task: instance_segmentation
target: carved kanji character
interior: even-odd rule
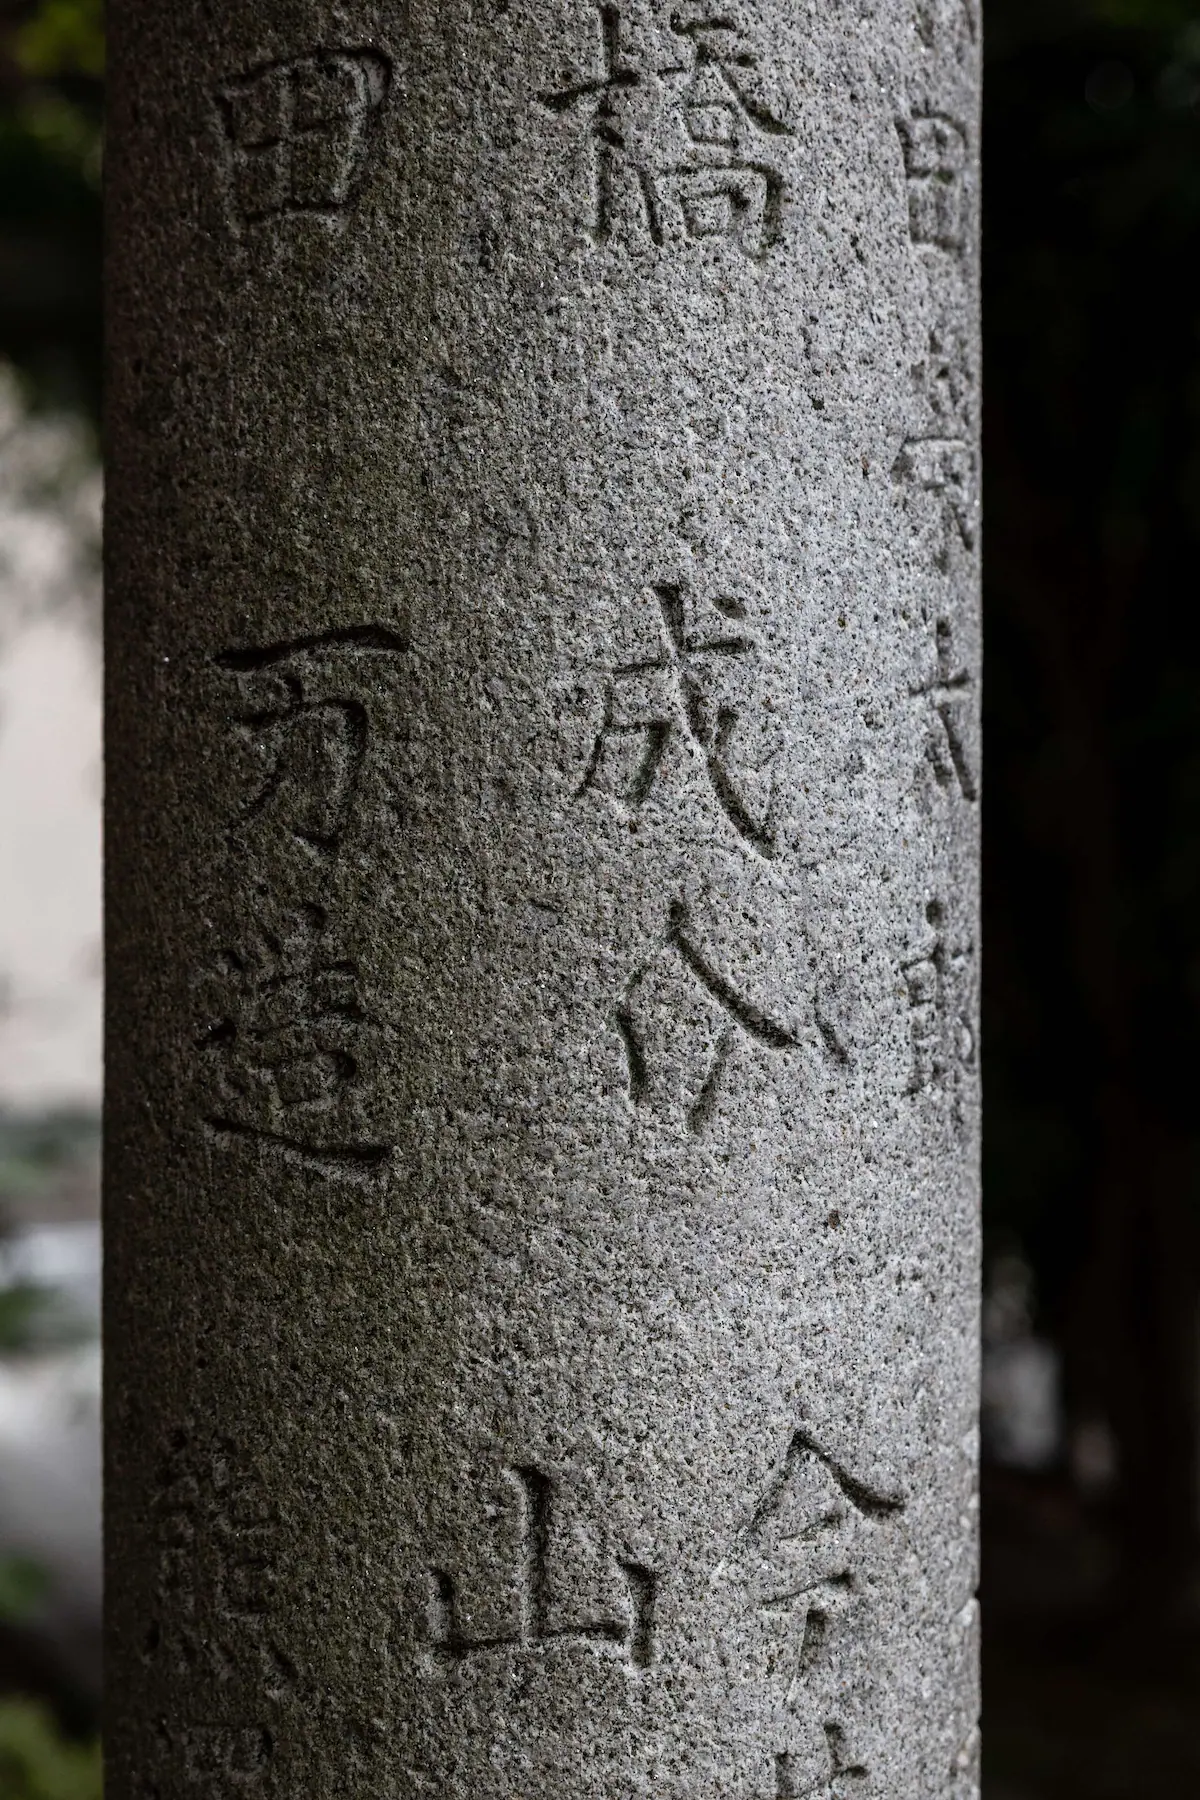
[[[971,348],[967,335],[960,326],[942,318],[928,330],[924,355],[911,372],[927,418],[937,438],[944,442],[955,441],[959,433],[970,433],[974,414],[975,388]]]
[[[384,626],[346,629],[273,646],[227,652],[217,659],[218,666],[237,676],[241,706],[234,725],[250,750],[256,770],[252,789],[238,826],[275,821],[310,851],[326,856],[337,849],[349,825],[368,750],[370,720],[361,673],[364,659],[402,654],[408,643]]]
[[[361,171],[373,122],[386,96],[391,78],[391,62],[377,50],[346,49],[260,65],[226,82],[216,97],[225,155],[227,191],[232,225],[238,230],[290,214],[314,214],[335,220],[345,210]]]
[[[877,1525],[903,1511],[904,1501],[896,1494],[880,1491],[861,1480],[828,1454],[805,1429],[795,1431],[781,1466],[776,1471],[745,1532],[740,1556],[748,1599],[778,1643],[791,1645],[790,1654],[780,1653],[778,1666],[789,1682],[785,1707],[793,1722],[787,1746],[775,1753],[775,1800],[806,1800],[846,1793],[845,1782],[864,1782],[868,1775],[845,1705],[845,1670],[835,1685],[828,1683],[829,1641],[840,1617],[863,1605],[859,1572],[868,1535]]]
[[[620,106],[620,95],[643,84],[643,76],[623,59],[621,45],[621,15],[618,5],[603,4],[599,6],[600,68],[599,75],[538,96],[540,103],[553,113],[564,113],[579,108],[588,115],[594,158],[594,213],[590,231],[594,242],[604,244],[613,236],[620,186],[624,182],[643,212],[651,237],[657,243],[662,243],[662,221],[658,195],[653,176],[646,164],[630,154],[627,133]]]
[[[362,1142],[349,1126],[362,1077],[362,1064],[377,1031],[361,999],[357,969],[351,961],[329,955],[326,946],[329,919],[321,907],[301,906],[278,930],[254,920],[247,942],[225,949],[215,975],[214,1011],[199,1041],[211,1094],[207,1122],[217,1132],[266,1138],[317,1160],[375,1163],[385,1160],[389,1147]]]
[[[909,1033],[912,1055],[908,1093],[915,1095],[925,1092],[947,1092],[957,1116],[961,1111],[960,1088],[964,1073],[975,1066],[976,1048],[970,975],[974,952],[970,944],[949,936],[944,906],[936,899],[926,907],[927,938],[919,953],[901,966],[909,1008]]]
[[[740,1038],[775,1052],[793,1050],[803,1041],[798,1029],[775,1018],[723,974],[697,940],[686,903],[676,899],[669,908],[665,953],[634,973],[613,1015],[626,1054],[629,1096],[635,1107],[656,1103],[672,1111],[681,1110],[689,1132],[700,1134],[717,1109],[727,1067]],[[848,1057],[831,1023],[814,1011],[814,1028],[829,1054],[840,1063]]]
[[[183,1774],[188,1783],[203,1787],[211,1795],[258,1785],[265,1777],[273,1755],[273,1741],[269,1732],[262,1728],[221,1725],[189,1725],[181,1728],[179,1736],[183,1755]]]
[[[193,1677],[203,1673],[225,1682],[247,1671],[276,1691],[288,1688],[296,1679],[295,1667],[274,1641],[272,1614],[278,1578],[279,1523],[260,1486],[226,1439],[201,1441],[190,1431],[175,1434],[161,1470],[154,1508],[159,1560],[155,1616],[144,1645],[149,1662],[165,1654],[179,1671]],[[197,1602],[202,1592],[213,1602],[201,1619]]]
[[[973,802],[977,797],[977,787],[968,754],[972,678],[968,668],[956,665],[952,627],[946,618],[938,618],[935,628],[935,665],[930,675],[911,688],[910,692],[924,703],[927,717],[926,756],[937,784],[943,788],[956,788],[963,798]]]
[[[687,77],[677,105],[688,147],[683,161],[667,171],[664,178],[680,209],[687,236],[696,239],[720,237],[734,241],[748,257],[760,260],[780,237],[784,178],[777,165],[766,153],[764,140],[792,136],[789,126],[772,111],[757,90],[758,60],[731,19],[703,7],[671,15],[672,30],[688,44],[689,63],[660,71],[665,77]]]
[[[956,253],[962,247],[965,229],[963,179],[968,157],[966,134],[955,121],[940,115],[922,115],[898,122],[906,172],[910,237],[915,244],[931,244]]]
[[[938,438],[912,438],[904,443],[892,469],[892,481],[902,490],[905,508],[914,507],[919,518],[921,535],[931,542],[933,564],[943,573],[950,571],[956,545],[970,554],[976,546],[975,456],[970,444],[962,439]]]
[[[752,258],[762,258],[781,233],[783,174],[763,148],[767,140],[793,134],[760,96],[756,59],[735,25],[722,14],[693,8],[672,13],[669,26],[686,47],[687,62],[646,71],[627,60],[622,47],[622,14],[618,5],[599,6],[599,72],[538,96],[541,105],[558,115],[578,109],[586,113],[593,148],[594,200],[590,234],[598,245],[610,241],[621,218],[639,220],[656,246],[666,242],[670,229],[691,239],[726,238]],[[666,94],[665,136],[656,140],[647,123]],[[636,90],[643,109],[636,122],[629,107]]]
[[[641,747],[633,771],[617,791],[630,807],[641,807],[653,791],[673,739],[688,736],[701,752],[711,790],[736,834],[768,858],[776,851],[770,789],[765,807],[755,806],[750,785],[735,753],[744,708],[722,691],[717,671],[731,660],[749,658],[757,648],[754,638],[738,628],[702,633],[688,628],[690,598],[682,584],[661,583],[653,588],[661,614],[660,647],[656,654],[615,668],[605,695],[603,715],[578,792],[582,794],[601,783],[612,746],[626,741]],[[736,628],[745,618],[745,604],[729,596],[717,596],[712,603],[720,617]],[[763,766],[748,773],[761,777]]]
[[[436,1655],[451,1664],[502,1649],[542,1650],[548,1645],[565,1642],[598,1647],[613,1646],[636,1669],[650,1668],[654,1659],[656,1576],[640,1563],[614,1556],[625,1603],[620,1615],[577,1605],[567,1619],[557,1619],[551,1603],[553,1581],[551,1549],[557,1534],[558,1486],[550,1476],[531,1465],[504,1470],[505,1479],[517,1506],[517,1528],[513,1545],[517,1591],[515,1612],[508,1625],[485,1635],[470,1635],[461,1627],[459,1579],[444,1568],[429,1570],[427,1641]],[[507,1508],[495,1508],[503,1516]]]

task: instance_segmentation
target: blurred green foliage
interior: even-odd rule
[[[102,1789],[101,1759],[98,1744],[81,1745],[64,1739],[48,1710],[36,1703],[21,1699],[0,1700],[0,1795],[5,1800],[100,1800]]]
[[[90,1112],[66,1109],[37,1115],[9,1115],[0,1110],[0,1262],[2,1266],[6,1208],[41,1197],[50,1199],[57,1184],[97,1155],[99,1146],[99,1120]],[[33,1284],[20,1282],[0,1287],[0,1355],[75,1341],[78,1335],[78,1326],[54,1295]],[[3,1614],[2,1591],[0,1587],[0,1610]]]
[[[94,413],[99,401],[103,29],[100,0],[0,0],[0,355],[21,365],[36,395],[81,403]]]
[[[6,1202],[44,1190],[67,1169],[95,1154],[99,1140],[99,1123],[92,1111],[65,1108],[35,1115],[0,1113],[0,1212]]]
[[[48,1584],[45,1571],[37,1564],[23,1557],[0,1558],[0,1621],[19,1624],[25,1621],[45,1596]]]
[[[0,1355],[12,1354],[26,1348],[36,1331],[38,1315],[45,1298],[39,1289],[29,1285],[19,1285],[0,1290]],[[0,1615],[4,1612],[3,1600],[4,1588],[0,1580]]]
[[[0,1696],[0,1800],[98,1800],[102,1791],[99,1746],[63,1732],[53,1711],[25,1697]],[[99,1122],[90,1114],[66,1110],[38,1116],[12,1116],[0,1113],[0,1259],[4,1255],[5,1205],[50,1196],[63,1177],[96,1154]],[[61,1307],[57,1297],[29,1283],[0,1287],[0,1356],[19,1354],[74,1339],[77,1325]],[[50,1585],[45,1569],[24,1556],[0,1555],[0,1642],[20,1643],[13,1634],[34,1621]]]
[[[55,79],[67,74],[77,74],[97,79],[103,76],[104,62],[103,8],[100,0],[43,0],[42,4],[15,33],[15,48],[18,61],[29,74],[44,79]]]

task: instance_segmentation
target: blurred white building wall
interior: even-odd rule
[[[0,365],[0,1110],[30,1112],[67,1104],[98,1108],[101,1082],[101,727],[99,611],[100,477],[85,425],[71,418],[29,414],[12,373]]]
[[[0,364],[0,1116],[35,1118],[63,1107],[98,1111],[101,1089],[101,752],[99,594],[100,475],[86,425],[72,418],[31,414],[10,371]],[[45,1575],[45,1596],[28,1625],[76,1681],[94,1689],[99,1676],[100,1556],[100,1371],[97,1335],[99,1250],[94,1160],[55,1183],[42,1221],[27,1216],[17,1234],[0,1239],[0,1289],[27,1284],[46,1292],[51,1321],[64,1316],[70,1328],[63,1340],[0,1359],[0,1558],[28,1558]],[[22,1193],[0,1193],[0,1226],[25,1211]]]

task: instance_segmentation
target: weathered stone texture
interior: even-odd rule
[[[975,1781],[976,832],[979,797],[975,13],[955,3],[594,0],[114,0],[111,189],[109,1420],[111,1800],[291,1796],[458,1800],[969,1800]]]

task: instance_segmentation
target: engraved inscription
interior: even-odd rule
[[[394,1146],[365,1125],[371,1071],[383,1030],[365,1006],[357,963],[331,949],[334,933],[327,907],[306,897],[306,888],[323,895],[352,827],[371,753],[380,666],[408,653],[408,640],[386,625],[371,623],[264,645],[229,648],[212,660],[235,694],[228,712],[248,780],[228,837],[234,867],[254,866],[260,840],[270,833],[302,852],[300,867],[292,862],[292,892],[277,903],[246,901],[206,980],[206,1015],[196,1038],[205,1095],[201,1115],[217,1141],[255,1140],[331,1174],[360,1174],[384,1167]]]
[[[871,1642],[873,1599],[882,1563],[893,1553],[892,1528],[907,1508],[904,1495],[847,1467],[803,1426],[791,1432],[758,1500],[703,1569],[690,1562],[687,1545],[674,1544],[666,1569],[613,1555],[603,1522],[609,1511],[598,1491],[582,1504],[562,1500],[576,1476],[557,1481],[531,1464],[504,1469],[499,1493],[487,1487],[475,1497],[491,1526],[479,1535],[470,1512],[458,1517],[462,1557],[430,1559],[424,1569],[424,1639],[428,1669],[458,1673],[498,1655],[519,1655],[575,1642],[630,1669],[672,1671],[671,1630],[700,1632],[715,1661],[713,1731],[752,1780],[737,1788],[765,1800],[843,1800],[868,1780],[880,1739]],[[748,1718],[741,1699],[757,1683],[771,1702],[759,1720]],[[645,1518],[651,1534],[664,1526],[656,1505]],[[559,1678],[572,1679],[557,1659]]]
[[[307,904],[290,915],[281,931],[256,920],[246,942],[224,949],[215,977],[217,1007],[201,1035],[198,1046],[207,1066],[212,1103],[206,1121],[216,1134],[255,1137],[287,1148],[319,1166],[372,1168],[386,1161],[392,1146],[366,1140],[353,1129],[355,1107],[364,1079],[364,1067],[379,1033],[362,1000],[357,967],[351,960],[329,953],[329,919],[322,908]]]
[[[604,711],[578,793],[606,787],[636,811],[654,792],[674,742],[689,738],[702,755],[711,791],[737,836],[766,858],[775,855],[771,767],[775,749],[760,750],[754,763],[743,752],[748,706],[729,677],[731,666],[754,656],[757,640],[742,627],[747,608],[732,596],[718,596],[711,602],[712,624],[707,630],[696,625],[697,604],[682,583],[658,583],[653,590],[661,616],[658,648],[646,657],[615,668],[604,698]]]
[[[826,1452],[806,1430],[795,1431],[783,1461],[756,1510],[746,1534],[745,1555],[750,1598],[771,1630],[777,1647],[773,1668],[788,1682],[786,1709],[793,1723],[786,1746],[775,1753],[775,1800],[803,1800],[807,1796],[843,1794],[868,1779],[868,1768],[855,1739],[855,1722],[847,1715],[845,1666],[834,1669],[829,1647],[838,1625],[860,1612],[867,1598],[859,1574],[866,1537],[876,1526],[904,1510],[903,1498],[865,1483]]]
[[[257,1727],[218,1725],[193,1725],[182,1728],[180,1733],[184,1775],[189,1783],[204,1784],[210,1792],[230,1786],[243,1788],[257,1785],[265,1775],[273,1754],[273,1742],[269,1732]]]
[[[938,787],[957,793],[968,802],[975,802],[978,790],[967,752],[972,683],[971,671],[957,662],[950,620],[938,618],[935,627],[934,667],[909,692],[921,702],[926,715],[926,758]]]
[[[761,260],[781,236],[784,185],[782,171],[770,152],[771,140],[793,135],[762,94],[758,56],[734,21],[717,8],[672,12],[670,22],[682,60],[644,69],[628,59],[623,42],[623,16],[618,4],[599,5],[598,72],[537,95],[539,103],[553,114],[579,113],[587,122],[591,144],[593,204],[588,234],[596,245],[605,245],[621,232],[643,233],[656,245],[685,240],[724,239],[753,260]]]
[[[773,112],[756,89],[757,57],[732,20],[715,8],[705,16],[688,20],[674,13],[671,27],[687,44],[688,58],[682,66],[662,71],[666,80],[681,76],[685,83],[677,102],[688,143],[687,155],[668,175],[668,187],[676,195],[689,238],[725,238],[736,243],[746,256],[760,260],[781,237],[784,179],[768,153],[769,140],[792,135],[786,124]]]
[[[293,216],[310,215],[337,222],[344,216],[360,181],[375,125],[391,84],[392,66],[388,57],[374,48],[322,49],[306,56],[258,65],[226,81],[216,96],[230,223],[236,231]]]
[[[945,441],[971,435],[974,412],[975,388],[969,341],[963,327],[943,318],[931,327],[927,336],[925,353],[912,369],[914,384],[934,429],[933,435]]]
[[[892,469],[892,481],[908,495],[933,513],[929,536],[933,563],[943,574],[950,571],[955,553],[973,553],[976,545],[975,457],[970,444],[958,438],[910,438],[903,446]]]
[[[926,908],[926,941],[918,955],[901,965],[909,1014],[911,1065],[908,1092],[913,1096],[930,1090],[949,1094],[957,1120],[962,1110],[961,1084],[964,1076],[975,1068],[976,1042],[973,1020],[973,947],[948,933],[945,907],[935,899]]]
[[[910,237],[914,243],[934,245],[956,253],[963,247],[965,230],[964,174],[967,162],[967,141],[963,129],[949,117],[934,114],[898,121],[905,166]]]
[[[578,109],[586,114],[593,146],[595,211],[590,234],[598,245],[612,238],[620,185],[627,179],[655,242],[662,243],[662,219],[656,183],[649,169],[630,157],[619,102],[622,91],[642,86],[643,77],[623,60],[621,48],[621,14],[618,6],[609,4],[599,6],[600,72],[593,77],[538,96],[539,103],[555,114]]]
[[[409,643],[387,627],[372,625],[341,630],[270,646],[231,650],[215,659],[217,666],[236,678],[238,701],[234,728],[249,751],[253,769],[252,787],[237,828],[277,823],[312,854],[327,857],[338,849],[351,822],[368,750],[370,722],[361,676],[371,660],[405,654]]]
[[[681,1110],[689,1133],[700,1135],[717,1110],[727,1071],[740,1038],[774,1052],[793,1050],[803,1041],[797,1030],[775,1018],[726,978],[696,940],[687,905],[680,898],[670,904],[667,930],[668,980],[657,960],[634,973],[613,1016],[625,1050],[629,1097],[635,1107],[654,1105]],[[849,1059],[833,1025],[814,1008],[814,1027],[826,1051],[838,1063]],[[698,1016],[688,992],[706,1002]],[[683,976],[681,993],[671,976],[672,972]],[[664,1014],[670,1026],[664,1031]]]
[[[156,1611],[143,1645],[148,1663],[163,1661],[178,1675],[226,1682],[242,1675],[274,1698],[286,1693],[296,1682],[296,1669],[274,1639],[272,1621],[280,1546],[279,1520],[253,1477],[244,1469],[227,1439],[199,1442],[193,1433],[181,1430],[171,1441],[160,1474],[154,1509],[157,1552]]]
[[[957,63],[964,66],[973,61],[980,31],[976,0],[917,0],[915,22],[920,44],[946,65]]]
[[[847,1760],[844,1734],[838,1726],[828,1723],[824,1730],[827,1771],[810,1779],[805,1760],[789,1752],[778,1753],[775,1758],[775,1800],[800,1800],[821,1793],[829,1800],[839,1800],[848,1791],[840,1784],[846,1779],[856,1784],[849,1791],[857,1791],[857,1785],[868,1780],[869,1772],[864,1764]]]
[[[483,1637],[471,1637],[460,1627],[458,1586],[452,1573],[436,1568],[429,1571],[428,1641],[436,1656],[455,1662],[496,1650],[535,1649],[559,1640],[614,1646],[634,1669],[647,1669],[654,1663],[656,1575],[638,1562],[619,1561],[627,1598],[624,1616],[577,1617],[562,1625],[551,1622],[551,1544],[556,1498],[553,1479],[534,1467],[519,1467],[504,1472],[516,1491],[519,1513],[517,1619],[514,1628]]]

